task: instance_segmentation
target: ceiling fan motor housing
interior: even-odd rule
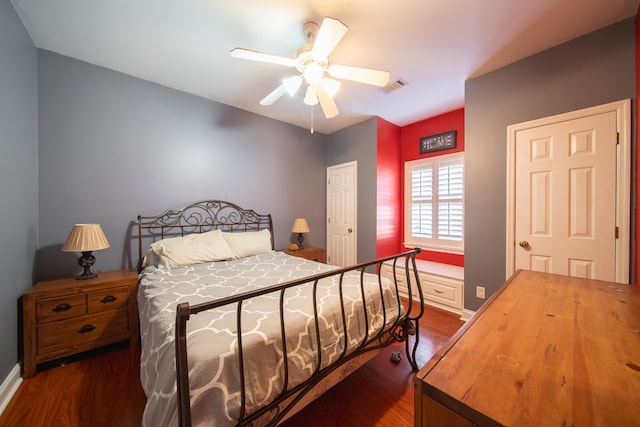
[[[317,23],[311,21],[304,23],[303,29],[305,36],[308,38],[310,46],[314,43],[319,30],[319,27]]]
[[[309,42],[298,49],[296,55],[296,69],[303,74],[308,84],[314,85],[319,83],[328,67],[328,60],[325,59],[320,61],[312,57],[312,49],[319,30],[319,27],[317,23],[310,21],[304,24],[303,29],[305,36],[308,38]],[[313,63],[319,64],[318,66],[314,66],[307,71],[307,66]]]
[[[321,61],[313,60],[311,53],[312,44],[307,44],[298,49],[296,59],[297,63],[296,68],[304,77],[308,84],[314,85],[319,83],[322,79],[328,67],[328,60]]]

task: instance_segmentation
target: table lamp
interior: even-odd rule
[[[93,273],[90,269],[95,262],[95,258],[92,254],[92,251],[109,248],[110,246],[99,224],[75,224],[62,247],[62,251],[69,252],[81,252],[82,254],[78,260],[78,265],[83,268],[83,272],[75,278],[82,280],[90,279],[96,277],[98,273]]]
[[[297,240],[299,249],[303,249],[303,233],[307,233],[310,231],[307,223],[306,219],[302,218],[296,218],[291,231],[294,233],[298,233],[298,237]]]

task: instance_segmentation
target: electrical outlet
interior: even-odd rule
[[[485,288],[481,286],[476,286],[476,297],[478,298],[485,299]]]

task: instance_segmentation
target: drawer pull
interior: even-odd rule
[[[53,312],[58,313],[66,312],[72,308],[72,306],[67,303],[61,303],[52,309]]]
[[[105,304],[109,304],[115,302],[117,299],[118,298],[112,295],[107,295],[109,296],[105,296],[101,301],[100,299],[100,303]]]
[[[92,325],[88,324],[83,326],[77,331],[79,334],[86,334],[91,332],[96,329],[96,327]]]
[[[444,292],[444,291],[436,289],[433,289],[436,293],[441,294],[445,293]]]

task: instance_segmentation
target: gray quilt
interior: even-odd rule
[[[234,261],[210,263],[166,270],[149,267],[140,276],[138,299],[142,344],[141,367],[141,381],[148,400],[142,424],[149,427],[178,426],[177,416],[174,337],[175,309],[179,302],[201,303],[328,271],[336,267],[290,256],[281,252],[271,252]],[[192,315],[187,325],[190,387],[193,425],[220,426],[236,425],[240,412],[240,383],[236,331],[236,304]],[[343,286],[347,324],[346,332],[343,327],[337,278],[322,279],[318,288],[318,311],[321,340],[321,368],[335,362],[344,351],[346,333],[348,353],[396,320],[400,314],[392,284],[383,279],[384,308],[377,275],[365,274],[365,303],[369,328],[365,324],[359,272],[345,275]],[[279,292],[247,300],[242,307],[242,334],[244,357],[245,384],[247,388],[246,411],[251,413],[277,398],[284,388],[284,369],[279,317]],[[316,330],[313,314],[313,287],[307,284],[286,291],[284,304],[288,360],[288,389],[304,381],[318,369]]]

